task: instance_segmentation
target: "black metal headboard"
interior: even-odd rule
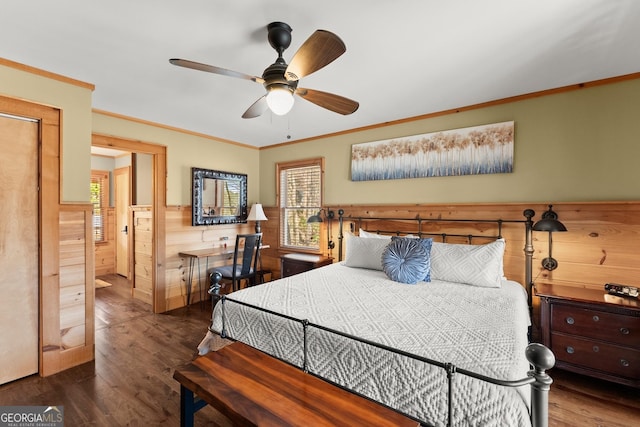
[[[530,311],[532,311],[532,265],[533,253],[532,234],[533,218],[536,212],[530,208],[523,211],[524,219],[468,219],[422,218],[418,215],[412,218],[376,217],[352,216],[345,216],[344,209],[338,209],[339,226],[338,243],[338,258],[341,262],[343,258],[344,230],[345,220],[349,225],[349,232],[355,232],[355,227],[374,233],[388,235],[413,235],[421,238],[426,237],[440,238],[443,243],[450,238],[465,239],[469,244],[475,239],[495,240],[502,238],[503,223],[519,223],[524,225],[525,241],[524,253],[525,257],[524,270],[525,284],[528,296],[528,303]],[[440,224],[469,223],[494,225],[496,229],[489,234],[468,234],[433,232],[425,229],[427,224]],[[368,228],[367,224],[377,223],[386,224],[396,222],[403,225],[402,229],[390,229]]]

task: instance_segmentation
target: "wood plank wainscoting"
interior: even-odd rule
[[[51,307],[58,304],[57,310],[51,310],[43,314],[42,358],[43,358],[41,375],[46,376],[94,359],[94,292],[93,229],[93,206],[89,204],[78,205],[62,204],[59,213],[59,285],[58,289],[46,288],[42,290],[42,298],[50,299]]]
[[[133,249],[133,257],[130,256],[134,264],[132,269],[128,269],[133,272],[133,296],[151,305],[153,304],[153,285],[154,281],[153,254],[153,212],[151,206],[143,206],[137,205],[131,207],[133,215],[133,223],[131,232],[133,233]]]
[[[534,232],[533,282],[600,289],[608,282],[613,282],[640,286],[640,265],[637,261],[640,250],[640,201],[600,202],[569,202],[556,203],[551,201],[542,203],[506,203],[391,205],[331,205],[325,207],[336,212],[336,219],[332,223],[331,235],[334,242],[338,245],[338,230],[337,211],[342,208],[345,212],[345,223],[348,216],[411,218],[419,215],[423,218],[451,218],[524,219],[523,211],[530,208],[536,210],[534,221],[539,220],[550,203],[569,231],[553,234],[553,255],[559,263],[557,270],[549,271],[542,268],[541,261],[548,253],[548,232]],[[186,305],[185,283],[188,260],[180,258],[178,254],[182,250],[201,249],[222,244],[221,237],[233,238],[237,232],[253,232],[253,224],[223,225],[191,227],[191,206],[167,207],[166,250],[166,276],[168,309]],[[277,207],[262,206],[268,219],[262,222],[263,241],[271,247],[261,253],[263,266],[273,271],[275,278],[280,277],[280,256],[288,252],[279,248],[278,241],[279,212]],[[503,234],[507,242],[504,266],[506,276],[523,283],[524,233],[522,224],[504,224]],[[326,228],[320,232],[322,253],[338,259],[337,247],[331,251],[326,250]],[[476,231],[482,232],[482,225],[476,225]],[[429,231],[437,231],[437,227],[430,226]],[[194,287],[198,277],[194,274]],[[209,260],[218,263],[225,260]],[[536,297],[533,304],[539,304]]]
[[[534,253],[533,266],[533,277],[535,282],[592,288],[602,290],[605,283],[612,282],[640,286],[640,264],[637,259],[640,252],[640,201],[556,203],[550,200],[548,203],[497,203],[413,205],[355,205],[325,206],[336,213],[336,219],[332,223],[332,238],[338,245],[338,230],[337,211],[342,208],[345,212],[345,224],[348,216],[412,218],[418,215],[422,218],[453,218],[524,219],[523,211],[530,208],[535,210],[534,222],[539,219],[550,203],[569,231],[553,233],[553,255],[559,263],[557,270],[549,271],[542,268],[541,261],[548,253],[548,232],[533,232]],[[522,224],[503,224],[503,234],[507,242],[504,266],[507,277],[522,282],[524,278],[523,265],[524,232]],[[265,241],[277,243],[278,208],[262,206],[269,221],[261,223]],[[323,253],[327,255],[326,244],[326,231],[321,231]],[[428,226],[430,232],[438,232],[438,227]],[[477,232],[482,232],[483,225],[479,224],[475,226]],[[337,247],[329,253],[337,258]],[[348,223],[344,228],[348,231]]]
[[[191,226],[191,206],[173,206],[166,209],[166,295],[167,309],[169,310],[185,306],[187,301],[187,285],[189,269],[189,258],[180,257],[179,252],[218,247],[228,244],[234,244],[236,235],[240,233],[254,233],[254,223],[240,224],[222,224],[207,226]],[[197,269],[192,276],[192,303],[199,302],[201,294],[198,281],[199,277]],[[222,265],[229,262],[229,257],[213,257],[208,260],[209,267]],[[207,260],[201,260],[200,267],[200,276],[203,280],[203,286],[208,289],[206,282],[206,272]],[[267,221],[263,223],[263,233],[265,228]],[[208,298],[207,294],[203,292],[204,299]]]
[[[116,255],[115,234],[115,210],[113,207],[105,208],[105,217],[104,242],[99,242],[95,244],[95,276],[102,276],[108,274],[115,274],[116,270],[115,259]]]

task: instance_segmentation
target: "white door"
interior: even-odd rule
[[[129,167],[118,168],[114,171],[116,228],[116,273],[130,279],[129,238],[130,229],[129,220],[129,214],[131,202],[130,191],[130,178]]]
[[[39,260],[38,169],[38,144],[39,126],[38,122],[0,115],[0,186],[0,273],[0,355],[0,385],[38,372],[39,336]]]

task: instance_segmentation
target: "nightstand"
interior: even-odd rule
[[[334,259],[320,255],[292,253],[281,256],[281,277],[286,277],[308,271],[313,269],[331,264]]]
[[[614,296],[600,290],[543,284],[535,286],[536,290],[535,294],[540,298],[540,306],[542,342],[554,352],[556,359],[556,367],[585,375],[635,387],[640,387],[640,301],[634,298]]]

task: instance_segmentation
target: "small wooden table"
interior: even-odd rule
[[[418,422],[365,398],[353,394],[242,343],[237,342],[195,359],[192,363],[175,371],[173,376],[181,385],[181,426],[193,426],[195,412],[208,404],[214,407],[238,426],[351,426],[355,425],[380,426],[418,426]]]
[[[331,264],[334,259],[320,255],[299,253],[290,253],[281,256],[281,277],[287,277]]]

